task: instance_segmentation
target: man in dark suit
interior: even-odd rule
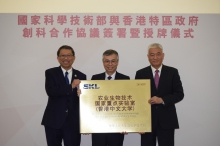
[[[103,64],[106,72],[94,75],[93,75],[91,80],[129,80],[130,78],[130,77],[117,72],[116,70],[118,65],[119,59],[119,57],[117,51],[113,50],[109,49],[111,50],[106,50],[103,54]],[[93,133],[92,136],[92,146],[123,146],[124,134],[127,134],[122,132],[122,134],[120,133]]]
[[[157,43],[155,43],[148,46],[148,58],[151,65],[142,69],[137,71],[136,74],[135,79],[151,79],[151,99],[147,102],[151,104],[152,118],[152,133],[141,133],[141,146],[156,146],[156,138],[159,146],[174,146],[174,130],[179,128],[178,120],[176,111],[175,104],[182,100],[184,96],[183,89],[178,70],[172,67],[166,66],[162,64],[164,57],[163,49],[161,45]]]
[[[72,65],[75,59],[75,53],[72,47],[64,45],[59,48],[57,52],[57,59],[61,66],[46,70],[45,74],[46,78],[45,86],[48,97],[48,101],[46,109],[43,117],[42,124],[45,128],[47,142],[48,146],[61,146],[63,141],[65,146],[80,146],[81,136],[79,132],[79,99],[77,95],[77,88],[81,80],[86,80],[86,75],[79,71],[72,68]]]

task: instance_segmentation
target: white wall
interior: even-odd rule
[[[127,44],[120,43],[114,44],[110,41],[97,40],[98,45],[93,44],[90,40],[82,40],[78,42],[70,42],[64,39],[57,41],[39,40],[31,41],[27,39],[17,39],[22,36],[13,34],[13,30],[19,33],[21,30],[14,26],[15,21],[9,23],[0,23],[0,41],[1,47],[0,52],[0,66],[1,70],[0,75],[0,130],[0,146],[15,146],[19,145],[32,146],[41,146],[46,145],[46,141],[43,127],[40,124],[43,112],[45,108],[47,100],[44,87],[44,73],[45,69],[58,65],[56,58],[56,54],[57,48],[63,44],[69,44],[76,48],[77,58],[74,67],[86,73],[89,79],[92,74],[98,73],[103,71],[102,65],[99,60],[103,51],[109,48],[118,49],[120,54],[120,62],[118,70],[134,78],[135,71],[149,64],[146,57],[146,46],[152,42],[157,41],[164,45],[165,51],[165,64],[178,68],[182,80],[185,93],[185,99],[176,105],[180,124],[180,129],[176,131],[176,146],[196,146],[219,145],[220,141],[218,137],[220,130],[218,124],[220,121],[218,114],[220,110],[218,103],[220,103],[218,96],[220,94],[219,85],[219,79],[217,75],[220,70],[218,65],[219,59],[219,45],[220,35],[219,30],[220,22],[210,16],[203,18],[202,26],[198,29],[197,34],[200,38],[184,41],[174,41],[169,39],[163,40],[153,39],[149,41],[140,43],[138,48],[136,44],[140,41],[132,41]],[[88,13],[93,12],[102,13],[202,13],[220,13],[220,0],[204,1],[179,1],[171,0],[165,2],[161,0],[157,1],[96,1],[33,1],[22,1],[8,0],[6,1],[0,0],[0,13],[7,13]],[[139,134],[130,134],[125,137],[124,146],[134,146],[139,145]],[[93,54],[85,54],[81,49],[84,43],[92,44]],[[90,136],[83,136],[82,141],[82,146],[86,146],[90,145]],[[128,60],[127,56],[134,56],[134,60]],[[94,64],[98,64],[95,70],[90,66]],[[6,28],[10,28],[10,33],[8,34]],[[130,51],[126,50],[129,45]],[[208,22],[207,26],[203,26]],[[83,60],[86,57],[87,61]]]

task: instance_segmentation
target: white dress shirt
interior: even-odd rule
[[[111,76],[112,78],[110,80],[115,80],[115,78],[116,72],[114,72]],[[108,78],[110,76],[105,72],[105,80],[109,80]]]
[[[65,77],[65,73],[68,72],[68,74],[69,84],[71,84],[72,76],[72,68],[66,71],[66,70],[61,67],[61,68],[63,72],[64,77]]]

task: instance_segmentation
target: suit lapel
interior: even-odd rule
[[[100,75],[100,79],[105,80],[106,76],[105,78],[105,72]]]
[[[58,67],[57,71],[57,75],[61,82],[61,83],[65,85],[66,83],[63,73],[62,69],[60,68],[62,67]]]
[[[116,70],[115,79],[116,80],[120,79],[119,75]]]
[[[146,68],[147,70],[146,69],[146,73],[145,77],[147,74],[147,78],[151,80],[151,87],[153,92],[156,92],[157,90],[154,80],[154,78],[152,72],[151,66],[150,66]]]
[[[150,66],[146,68],[146,70],[145,77],[147,74],[147,78],[148,78],[152,80],[154,80],[151,67]]]
[[[71,84],[75,78],[78,79],[79,79],[77,74],[75,70],[72,68],[72,75]]]
[[[166,76],[167,72],[167,68],[164,64],[162,67],[162,68],[159,81],[158,92],[160,90],[164,83],[166,79],[167,75]]]

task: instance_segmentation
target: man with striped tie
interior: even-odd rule
[[[48,96],[48,101],[47,106],[44,113],[43,119],[41,124],[44,125],[45,129],[46,137],[48,146],[62,146],[62,140],[65,146],[80,146],[81,136],[79,132],[79,99],[77,95],[77,88],[80,83],[80,80],[86,80],[86,75],[79,71],[73,68],[72,65],[75,59],[75,53],[72,47],[65,45],[59,48],[57,52],[57,59],[61,66],[48,69],[45,73],[46,76],[45,85],[46,92]]]

